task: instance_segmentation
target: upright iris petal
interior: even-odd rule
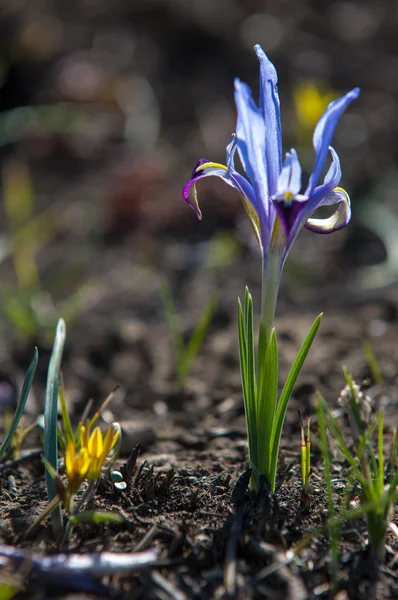
[[[276,193],[278,174],[281,170],[282,166],[282,136],[280,112],[280,104],[277,84],[278,80],[277,73],[275,68],[262,49],[260,45],[256,44],[254,48],[260,63],[260,98],[259,105],[265,120],[266,128],[265,132],[267,153],[267,174],[269,190],[270,195]]]
[[[326,111],[321,117],[314,131],[313,139],[313,143],[316,154],[314,169],[310,177],[308,186],[306,191],[306,195],[311,196],[317,184],[326,160],[331,142],[333,136],[339,120],[342,114],[348,105],[359,96],[360,90],[356,88],[344,96],[330,103]]]

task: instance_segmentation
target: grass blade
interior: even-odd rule
[[[331,477],[330,459],[325,410],[325,401],[321,394],[317,393],[316,400],[316,411],[318,420],[320,448],[324,467],[324,478],[326,490],[328,509],[328,527],[330,539],[332,558],[332,580],[335,587],[337,579],[338,557],[338,546],[339,530],[332,523],[335,516],[335,509],[333,499],[333,495]]]
[[[383,438],[384,416],[384,411],[385,410],[381,409],[379,415],[378,438],[378,483],[379,488],[378,493],[379,497],[381,497],[383,493],[384,485],[384,457]]]
[[[25,407],[32,383],[38,362],[38,351],[36,347],[34,350],[34,355],[26,373],[20,397],[10,426],[3,442],[0,447],[0,462],[12,441],[14,435],[25,408]]]
[[[380,365],[374,352],[372,345],[369,340],[365,340],[363,344],[363,348],[365,356],[371,375],[373,382],[377,385],[383,384],[383,379],[381,371]]]
[[[288,403],[294,386],[300,371],[313,342],[320,325],[323,316],[321,312],[315,320],[306,338],[303,343],[291,369],[282,391],[278,404],[275,417],[273,435],[271,443],[270,472],[272,479],[270,482],[273,491],[275,488],[277,464],[279,452],[280,441]]]
[[[186,348],[183,352],[177,369],[179,381],[183,384],[190,370],[191,365],[197,354],[205,336],[215,312],[218,302],[218,293],[214,293],[209,300],[189,341]]]
[[[57,418],[58,396],[61,363],[66,334],[66,327],[63,319],[59,319],[57,326],[48,372],[45,402],[45,418],[44,441],[44,457],[57,473],[58,452],[57,441]],[[52,513],[52,524],[54,533],[57,538],[62,530],[62,525],[60,508],[58,507]],[[57,494],[53,480],[49,472],[46,470],[46,482],[49,500],[52,501]]]
[[[184,342],[180,330],[178,318],[173,295],[170,283],[166,280],[160,285],[160,295],[162,302],[167,324],[170,331],[175,363],[177,371],[184,353]]]
[[[66,400],[63,385],[61,381],[58,390],[59,397],[62,417],[64,438],[64,444],[65,448],[69,441],[74,441],[74,436],[70,420],[69,415],[66,404]]]

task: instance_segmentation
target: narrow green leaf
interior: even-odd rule
[[[209,300],[189,341],[186,348],[183,352],[180,362],[177,369],[180,382],[184,382],[190,370],[192,363],[196,356],[203,341],[215,312],[218,302],[218,293],[214,293]]]
[[[239,298],[238,301],[238,333],[239,349],[240,367],[242,383],[242,388],[244,396],[244,400],[246,404],[247,392],[247,357],[246,340],[245,329],[242,306]]]
[[[339,426],[336,420],[327,404],[321,395],[319,395],[320,401],[322,400],[323,404],[323,410],[327,417],[327,423],[332,435],[338,443],[340,449],[344,455],[347,460],[354,469],[358,469],[358,461],[351,453],[345,442],[343,437]]]
[[[383,384],[383,379],[381,371],[380,365],[374,352],[372,345],[369,340],[365,340],[363,344],[363,348],[366,360],[368,364],[373,382],[378,385]]]
[[[257,440],[257,452],[258,468],[261,474],[265,475],[269,480],[270,449],[272,434],[274,427],[275,411],[277,398],[278,384],[278,351],[275,330],[273,328],[263,364],[258,366],[259,377],[262,381],[262,389],[259,388],[258,395],[257,418],[258,439]]]
[[[171,336],[172,343],[176,368],[177,370],[184,353],[184,342],[180,330],[179,322],[176,309],[173,295],[170,283],[166,279],[160,287],[160,295],[162,302],[167,323]]]
[[[338,563],[338,551],[339,529],[331,525],[331,523],[335,515],[335,509],[333,499],[333,495],[331,479],[331,473],[329,447],[327,433],[327,428],[324,408],[326,404],[320,393],[316,394],[316,408],[319,430],[320,448],[323,460],[324,478],[326,490],[328,509],[328,525],[332,556],[332,576],[334,583],[336,583]]]
[[[240,366],[242,389],[243,398],[246,422],[246,426],[248,438],[250,440],[252,425],[252,414],[250,408],[250,404],[249,389],[247,373],[247,349],[244,320],[242,306],[239,298],[238,300],[238,329],[239,351]]]
[[[118,524],[123,522],[124,518],[121,514],[99,511],[85,511],[77,514],[71,515],[70,516],[68,521],[74,525],[81,524],[98,524],[107,523]]]
[[[14,435],[25,408],[25,407],[32,383],[38,362],[38,351],[36,347],[34,350],[34,355],[32,361],[29,366],[25,376],[20,397],[10,426],[7,432],[4,440],[0,447],[0,462],[12,441]]]
[[[64,438],[64,446],[66,447],[67,443],[74,440],[74,436],[70,420],[69,414],[67,409],[66,402],[63,385],[60,383],[58,390],[59,397],[62,417]]]
[[[378,485],[378,491],[380,498],[383,493],[384,487],[384,457],[383,438],[384,416],[384,411],[385,410],[381,409],[379,415],[378,440]]]
[[[61,363],[66,334],[66,327],[63,319],[59,319],[56,330],[52,353],[48,370],[45,403],[44,457],[57,473],[58,454],[57,439],[57,419],[58,393]],[[54,534],[57,538],[62,530],[61,512],[59,507],[52,512],[52,524]],[[46,470],[46,482],[49,500],[53,500],[57,494],[52,476]]]
[[[245,308],[246,351],[247,353],[247,387],[248,403],[250,415],[250,429],[248,432],[249,451],[250,459],[255,466],[258,466],[257,453],[257,433],[258,429],[257,422],[257,407],[256,396],[257,392],[256,385],[256,375],[255,352],[254,342],[253,321],[253,306],[252,297],[247,289]]]
[[[273,490],[275,489],[277,465],[279,453],[280,441],[288,403],[294,386],[300,371],[313,342],[320,325],[322,318],[322,312],[315,320],[306,338],[303,343],[299,352],[291,369],[281,394],[276,411],[274,424],[274,428],[271,445],[270,470],[270,483]]]

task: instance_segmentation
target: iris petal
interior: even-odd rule
[[[322,205],[338,205],[336,211],[328,218],[321,219],[317,218],[309,218],[303,227],[315,233],[328,234],[339,230],[345,227],[349,222],[351,218],[351,209],[349,195],[341,188],[336,188],[327,196]]]
[[[300,191],[301,187],[301,174],[302,172],[300,163],[296,152],[293,148],[290,153],[287,153],[281,173],[278,179],[277,188],[277,194],[282,196],[287,192],[289,192],[295,197]]]
[[[339,120],[344,110],[352,101],[358,97],[360,91],[359,88],[355,88],[344,96],[330,103],[326,111],[320,119],[315,129],[313,136],[313,143],[316,154],[314,169],[310,177],[309,183],[305,194],[311,196],[319,180],[326,160],[330,144]]]
[[[340,161],[338,155],[331,145],[329,146],[329,150],[332,156],[332,162],[326,175],[323,183],[333,189],[339,184],[342,174],[340,165]]]
[[[265,54],[260,45],[256,44],[254,48],[260,63],[260,106],[266,126],[265,133],[267,155],[266,153],[268,185],[270,195],[276,194],[278,176],[281,170],[282,164],[282,139],[279,96],[277,84],[278,80],[275,67]]]
[[[267,214],[268,202],[268,195],[267,172],[265,138],[265,126],[262,114],[256,105],[252,97],[250,88],[238,80],[235,80],[235,100],[238,114],[236,132],[236,143],[241,161],[254,189],[259,205],[261,204],[262,210]]]

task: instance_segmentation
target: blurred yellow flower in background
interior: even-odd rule
[[[306,133],[309,128],[312,131],[322,115],[326,110],[330,102],[334,100],[339,95],[332,88],[328,87],[326,83],[312,80],[300,82],[294,87],[293,94],[294,103],[298,126]]]

